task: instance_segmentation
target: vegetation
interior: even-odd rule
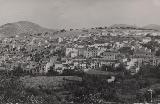
[[[9,76],[6,72],[1,72],[0,83],[0,94],[1,92],[0,99],[0,103],[9,103],[32,104],[67,104],[71,103],[78,104],[103,104],[106,102],[113,102],[128,103],[139,102],[150,101],[150,94],[147,90],[150,88],[153,89],[153,97],[156,98],[160,93],[160,79],[159,75],[160,71],[160,66],[155,67],[149,66],[150,65],[141,67],[139,72],[134,75],[130,75],[123,66],[122,64],[111,72],[112,67],[107,67],[111,70],[107,70],[108,74],[85,73],[79,70],[64,70],[62,74],[58,74],[58,77],[53,71],[49,71],[49,76],[39,76],[33,77],[29,76],[22,77],[23,73],[16,73],[22,69],[18,66],[15,71],[13,71]],[[108,83],[108,79],[113,75],[115,75],[116,79],[114,82]],[[103,70],[106,69],[105,65]],[[117,74],[110,74],[115,73]]]
[[[64,87],[72,93],[72,97],[70,97],[69,101],[72,101],[76,103],[80,103],[86,104],[90,103],[95,104],[102,104],[105,102],[115,102],[128,103],[150,101],[150,94],[147,90],[156,84],[156,87],[157,88],[153,89],[155,92],[153,96],[155,97],[159,95],[160,94],[158,89],[160,89],[159,85],[157,85],[160,81],[159,76],[159,66],[157,67],[146,66],[141,68],[141,70],[135,75],[130,75],[127,71],[123,71],[122,66],[121,66],[117,69],[120,70],[121,70],[117,76],[116,77],[116,81],[112,83],[108,83],[105,76],[93,75],[86,75],[83,77],[83,81],[80,83],[74,83],[66,85]]]
[[[133,49],[132,51],[130,47],[123,47],[119,49],[120,52],[126,54],[132,55],[133,53]]]
[[[69,94],[62,88],[58,85],[64,81],[64,83],[66,79],[71,80],[73,79],[78,81],[79,79],[76,77],[72,78],[74,77],[48,77],[44,78],[41,76],[40,75],[37,79],[33,77],[26,77],[8,76],[6,72],[1,72],[0,79],[0,103],[3,104],[17,104],[15,103],[22,104],[70,104],[65,100],[65,96],[69,96]],[[35,81],[34,84],[36,84],[37,82],[37,86],[32,86],[33,84],[29,83],[29,80],[30,78],[30,81]],[[42,80],[44,80],[44,83],[42,83]],[[28,81],[28,82],[24,82],[24,80],[27,81]],[[38,84],[38,79],[40,81]],[[28,87],[26,84],[28,83]],[[48,84],[45,83],[49,82],[48,83]],[[53,85],[48,85],[51,84]],[[47,86],[44,86],[45,85]],[[53,87],[54,86],[56,87]]]
[[[151,41],[145,44],[143,44],[144,47],[148,47],[147,48],[152,50],[152,52],[154,52],[157,46],[158,47],[159,47],[159,43],[156,41]]]

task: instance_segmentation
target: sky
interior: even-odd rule
[[[20,21],[28,21],[36,23],[44,27],[56,29],[68,28],[74,28],[72,29],[81,28],[87,28],[103,26],[108,26],[114,24],[128,24],[132,25],[143,26],[149,24],[156,24],[160,25],[160,0],[0,0],[0,25]]]

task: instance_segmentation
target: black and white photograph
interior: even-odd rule
[[[160,0],[0,0],[0,104],[160,104]]]

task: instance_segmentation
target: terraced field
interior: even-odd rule
[[[82,81],[82,78],[81,77],[71,76],[54,76],[50,77],[46,76],[38,76],[34,77],[28,76],[24,76],[26,77],[21,77],[20,80],[22,81],[26,88],[34,88],[39,89],[40,87],[40,86],[44,88],[52,88],[54,89],[61,88],[63,83],[65,83],[67,81]]]

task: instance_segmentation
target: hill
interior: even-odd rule
[[[58,32],[58,33],[54,35],[54,38],[61,37],[78,37],[79,35],[86,34],[91,33],[89,34],[93,33],[97,33],[102,30],[96,29],[77,29],[75,30],[62,32]]]
[[[160,31],[160,25],[153,24],[149,24],[151,25],[148,25],[141,28],[147,29],[156,30]]]
[[[125,28],[124,29],[126,28],[129,29],[127,28],[136,29],[139,27],[133,25],[123,24],[115,24],[108,27],[111,28],[123,28],[121,29]]]
[[[57,31],[55,30],[53,30],[42,27],[37,24],[31,22],[25,21],[18,21],[20,22],[8,23],[6,24],[1,26],[0,29],[0,34],[2,34],[6,36],[12,36],[26,33],[31,34],[42,33],[46,32],[53,33]]]

